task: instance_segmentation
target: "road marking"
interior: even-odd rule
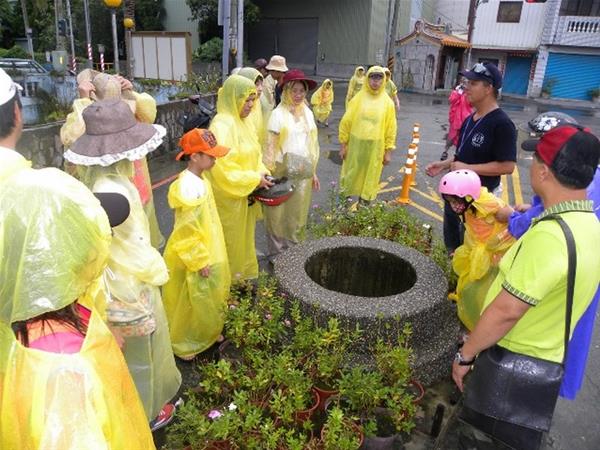
[[[443,206],[443,203],[439,197],[434,197],[423,192],[411,186],[410,190],[413,191],[427,199],[439,205]]]
[[[422,206],[414,202],[410,202],[409,205],[422,212],[439,221],[439,222],[443,222],[443,219],[441,215],[437,214]]]
[[[397,186],[399,187],[394,187],[390,188],[382,189],[379,190],[378,194],[390,192],[397,191],[401,190],[401,186]]]
[[[165,184],[169,183],[174,180],[179,176],[179,173],[178,173],[159,181],[151,186],[152,188],[152,190],[154,190],[164,185]]]
[[[507,179],[506,175],[501,175],[501,181],[503,189],[502,188],[501,198],[504,202],[505,204],[509,204],[508,196],[509,194],[508,192],[509,188]]]
[[[518,166],[515,165],[515,169],[512,175],[513,189],[515,197],[515,205],[518,205],[523,204],[523,199],[520,181],[520,178]]]
[[[420,143],[421,144],[427,144],[434,145],[445,146],[446,144],[445,142],[431,141],[425,141],[421,140]]]

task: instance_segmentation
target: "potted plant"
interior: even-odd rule
[[[541,94],[542,98],[550,98],[553,89],[558,82],[559,81],[554,78],[549,78],[551,79],[546,80],[543,85],[541,90]]]
[[[344,413],[339,407],[335,406],[329,412],[326,420],[321,431],[321,440],[324,450],[356,450],[362,445],[364,438],[361,428],[354,422],[344,415]]]
[[[588,93],[590,96],[592,100],[592,102],[596,103],[600,103],[600,86],[589,90]]]

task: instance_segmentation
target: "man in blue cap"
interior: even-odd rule
[[[516,161],[516,129],[510,118],[498,105],[497,100],[502,84],[502,75],[495,65],[488,62],[474,64],[471,70],[459,72],[467,79],[466,86],[467,97],[475,112],[465,120],[461,128],[455,157],[444,161],[436,161],[426,166],[426,173],[433,177],[447,170],[471,169],[479,175],[483,186],[487,187],[489,191],[499,195],[501,191],[500,176],[513,173]],[[444,242],[450,255],[462,244],[462,229],[459,219],[446,202],[444,212]]]

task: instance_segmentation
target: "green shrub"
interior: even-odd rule
[[[207,62],[214,61],[220,61],[222,57],[223,40],[219,37],[215,37],[200,45],[198,49],[194,54],[194,59]]]

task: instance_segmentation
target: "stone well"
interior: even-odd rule
[[[323,325],[333,316],[339,318],[343,327],[352,331],[358,324],[363,331],[363,338],[351,356],[354,361],[371,362],[370,350],[379,336],[394,338],[407,322],[411,323],[413,332],[410,343],[415,356],[414,370],[417,378],[427,384],[449,375],[459,329],[459,324],[447,298],[447,283],[444,273],[433,261],[419,252],[392,242],[378,239],[341,236],[306,242],[295,246],[278,257],[274,263],[274,271],[282,290],[292,298],[299,300],[304,311],[312,315]]]

